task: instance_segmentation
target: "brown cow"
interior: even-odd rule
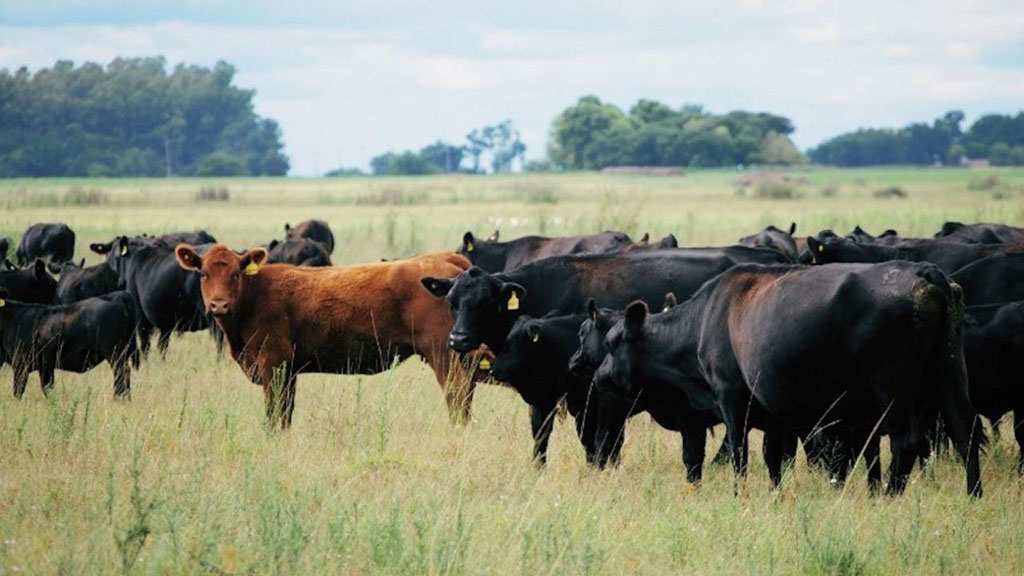
[[[200,273],[203,301],[227,339],[232,356],[253,382],[264,387],[267,415],[272,427],[280,416],[282,430],[290,426],[294,404],[296,376],[301,373],[373,374],[389,369],[396,362],[418,353],[432,367],[445,395],[452,421],[461,422],[468,419],[474,386],[446,346],[452,320],[446,302],[433,297],[420,283],[422,276],[454,277],[470,267],[468,259],[453,253],[433,253],[409,259],[336,268],[304,268],[281,264],[266,264],[267,250],[258,246],[241,255],[222,245],[215,245],[202,257],[188,244],[179,244],[174,251],[180,266]]]

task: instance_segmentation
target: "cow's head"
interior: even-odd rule
[[[621,320],[615,323],[608,332],[605,338],[604,345],[607,352],[596,372],[594,378],[595,387],[601,392],[615,395],[632,397],[636,395],[641,386],[638,368],[643,364],[646,353],[644,342],[644,328],[648,315],[648,306],[642,301],[635,301],[627,307]]]
[[[524,387],[533,384],[542,384],[541,388],[547,389],[546,383],[538,380],[538,376],[550,364],[546,359],[550,351],[550,343],[544,338],[543,319],[538,319],[531,316],[523,315],[516,320],[508,334],[505,346],[497,356],[493,364],[492,375],[498,380],[515,384],[524,398],[529,402],[535,391]]]
[[[767,226],[764,230],[755,234],[741,238],[738,243],[744,246],[766,248],[772,249],[778,251],[783,254],[792,261],[796,261],[798,257],[798,253],[795,240],[793,236],[796,229],[796,224],[794,221],[787,230],[782,230],[772,225]]]
[[[592,297],[587,303],[587,318],[581,325],[578,332],[579,340],[579,347],[569,361],[569,370],[575,377],[590,379],[602,361],[607,352],[604,341],[609,330],[621,316],[621,312],[614,311],[609,309],[599,309]]]
[[[236,311],[243,288],[252,276],[258,275],[261,267],[267,259],[267,250],[262,247],[255,247],[240,255],[223,245],[214,245],[204,256],[200,256],[192,246],[187,244],[179,244],[175,249],[175,257],[182,268],[198,272],[201,277],[201,290],[207,313],[220,317],[227,316]]]
[[[485,344],[493,350],[500,350],[504,347],[505,339],[515,320],[520,314],[520,308],[527,295],[525,288],[517,283],[505,281],[476,267],[472,267],[454,279],[426,277],[420,279],[425,288],[438,298],[445,298],[450,305],[453,317],[453,327],[449,335],[449,346],[456,351],[465,353]]]

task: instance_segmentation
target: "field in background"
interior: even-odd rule
[[[438,387],[424,364],[414,360],[377,377],[303,375],[300,380],[294,425],[290,433],[268,433],[263,424],[262,395],[229,359],[218,360],[207,335],[174,338],[166,361],[155,355],[134,376],[131,403],[113,402],[111,372],[104,365],[83,376],[59,372],[54,395],[44,400],[34,375],[23,401],[0,392],[0,573],[263,573],[514,574],[724,573],[751,574],[1020,573],[1024,568],[1024,484],[1014,472],[1016,451],[1009,428],[983,458],[984,499],[974,503],[965,496],[963,467],[947,455],[914,474],[905,497],[869,497],[861,466],[841,491],[800,460],[779,491],[771,491],[758,448],[752,451],[752,470],[738,497],[732,494],[732,468],[710,466],[700,490],[686,484],[678,435],[661,430],[642,415],[630,423],[622,467],[601,473],[587,468],[570,422],[557,422],[548,469],[539,472],[529,464],[531,443],[526,406],[510,390],[489,386],[478,388],[472,424],[451,428]],[[843,234],[858,223],[873,234],[892,227],[905,235],[931,235],[946,219],[1024,224],[1024,170],[812,170],[766,175],[712,170],[672,178],[586,174],[384,179],[80,180],[0,180],[0,236],[16,236],[37,221],[66,221],[77,233],[77,256],[98,263],[86,245],[122,234],[204,228],[237,249],[281,237],[283,224],[313,217],[328,220],[338,240],[333,258],[339,265],[455,248],[466,229],[485,236],[499,227],[505,239],[531,233],[558,235],[620,228],[633,236],[675,234],[683,245],[726,244],[770,224],[798,223],[801,234],[832,227]],[[709,459],[725,434],[721,429],[709,443]],[[904,198],[875,195],[894,187],[906,194]],[[0,382],[9,387],[11,370],[2,368]]]

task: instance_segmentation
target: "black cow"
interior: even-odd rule
[[[968,371],[971,402],[980,414],[990,419],[994,424],[1008,412],[1014,412],[1014,430],[1019,449],[1018,472],[1024,475],[1024,300],[1009,303],[979,306],[968,306],[965,311],[964,348]]]
[[[114,397],[130,397],[130,364],[137,368],[139,363],[135,329],[137,318],[132,298],[122,291],[66,305],[29,304],[7,299],[7,292],[0,287],[0,363],[11,363],[14,374],[13,396],[20,398],[25,390],[29,373],[39,371],[42,391],[47,395],[54,385],[55,369],[83,373],[106,360],[114,370]]]
[[[16,259],[19,266],[23,266],[35,259],[49,257],[51,261],[59,263],[72,260],[74,256],[75,234],[66,224],[44,223],[38,223],[29,227],[21,238],[16,251]]]
[[[184,231],[167,233],[157,236],[149,236],[145,234],[131,238],[139,242],[160,242],[171,248],[181,243],[186,243],[194,245],[213,244],[217,242],[213,236],[204,230],[191,231],[193,232]],[[109,257],[111,251],[114,245],[118,243],[121,237],[116,237],[110,241],[105,243],[96,243],[90,244],[90,250],[95,253]]]
[[[0,261],[6,260],[10,245],[10,238],[4,237],[0,239]]]
[[[852,262],[873,263],[897,260],[934,263],[945,273],[952,273],[972,262],[993,254],[1019,252],[1024,251],[1024,244],[968,244],[946,240],[924,239],[905,240],[894,246],[858,243],[845,238],[827,237],[823,240],[810,237],[808,242],[813,264],[822,264],[836,262],[854,263]]]
[[[963,288],[966,306],[976,305],[1004,303],[1024,299],[1024,252],[1020,253],[1000,253],[985,257],[969,264],[951,274],[950,278]]]
[[[154,330],[159,331],[158,349],[165,356],[171,334],[177,332],[198,331],[208,328],[212,325],[206,313],[201,294],[199,276],[179,267],[172,247],[159,239],[147,238],[132,239],[122,236],[114,241],[108,251],[107,264],[118,276],[118,289],[126,290],[134,298],[139,314],[139,329],[140,343],[143,353],[148,352],[150,338]],[[202,253],[209,245],[196,248]]]
[[[865,231],[858,224],[846,237],[848,239],[858,243],[865,244],[897,245],[908,239],[900,237],[896,231],[892,229],[888,229],[878,236],[874,236]]]
[[[321,242],[307,238],[296,237],[289,238],[282,242],[275,239],[268,246],[268,263],[282,263],[312,267],[328,267],[333,265],[326,247]]]
[[[11,269],[0,271],[0,287],[5,288],[12,300],[28,303],[49,303],[53,302],[58,282],[48,273],[47,268],[42,259],[37,259],[33,265],[24,269]]]
[[[462,243],[455,251],[466,257],[476,266],[490,273],[507,272],[534,261],[553,256],[588,253],[603,253],[618,252],[633,244],[629,236],[622,232],[606,231],[598,234],[567,237],[556,237],[526,236],[507,242],[497,241],[497,232],[492,236],[495,240],[480,240],[468,231],[464,234]]]
[[[776,263],[785,261],[785,257],[773,250],[734,246],[722,248],[671,249],[623,254],[582,254],[550,257],[523,266],[507,273],[491,274],[476,266],[454,278],[423,278],[423,285],[437,297],[447,299],[453,312],[453,324],[448,344],[458,352],[467,353],[485,344],[492,350],[503,350],[508,332],[520,314],[541,317],[554,310],[572,311],[583,310],[588,298],[594,298],[601,307],[621,308],[634,299],[641,299],[660,307],[666,293],[673,292],[682,299],[691,295],[707,280],[740,262]]]
[[[333,253],[335,246],[335,240],[332,232],[326,222],[314,219],[302,222],[293,228],[287,222],[285,226],[286,240],[304,238],[321,243],[329,256]]]
[[[58,266],[51,264],[49,270],[59,274],[54,302],[60,304],[66,304],[109,293],[117,290],[118,282],[118,276],[106,263],[85,267],[84,258],[80,264],[68,262]]]
[[[967,225],[957,222],[946,221],[940,231],[935,234],[935,238],[942,238],[961,242],[989,244],[1011,244],[1024,242],[1024,228],[1017,227],[1001,224],[982,223]]]
[[[746,473],[746,431],[754,420],[763,418],[765,460],[774,483],[779,481],[783,460],[796,449],[794,434],[804,438],[821,435],[838,444],[846,455],[836,473],[841,479],[863,445],[872,486],[881,481],[877,432],[889,434],[892,456],[888,492],[901,493],[916,459],[929,451],[923,428],[942,414],[967,469],[967,488],[970,494],[982,495],[978,451],[985,434],[969,401],[962,337],[962,295],[934,265],[891,261],[880,265],[851,264],[815,267],[739,265],[706,284],[694,297],[664,314],[648,317],[646,304],[638,301],[627,308],[624,319],[610,330],[606,340],[609,352],[595,376],[595,384],[635,393],[646,381],[664,380],[684,387],[693,405],[716,403],[726,423],[737,477]]]
[[[777,250],[786,255],[790,262],[796,262],[801,251],[798,241],[793,235],[797,226],[794,221],[788,230],[780,230],[771,224],[759,233],[740,238],[738,243],[744,246],[766,248]]]

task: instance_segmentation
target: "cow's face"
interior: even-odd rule
[[[526,315],[518,317],[506,339],[506,344],[493,363],[492,374],[496,379],[503,381],[530,384],[532,379],[531,375],[544,368],[544,355],[547,345],[543,338],[542,322],[535,318]]]
[[[614,324],[606,335],[604,345],[607,352],[596,372],[594,378],[595,387],[601,392],[621,396],[634,396],[640,387],[638,370],[643,361],[644,347],[643,327],[647,319],[648,310],[645,303],[638,301],[628,306],[622,319]]]
[[[569,364],[569,371],[578,378],[587,378],[593,375],[606,354],[605,339],[610,329],[622,315],[606,309],[598,309],[594,300],[590,299],[587,305],[588,318],[581,325],[578,332],[579,340],[579,347],[570,359]]]
[[[453,280],[449,279],[427,277],[420,279],[424,286],[436,297],[445,298],[450,305],[453,317],[453,327],[449,335],[449,347],[459,352],[470,352],[485,343],[494,350],[501,350],[509,330],[520,313],[520,306],[526,295],[526,290],[519,284],[504,281],[474,266]]]
[[[240,256],[225,246],[217,245],[211,248],[205,256],[200,256],[189,244],[179,244],[175,250],[177,261],[182,268],[198,272],[201,277],[201,290],[207,313],[219,317],[229,316],[236,311],[243,287],[249,278],[258,274],[267,257],[267,250],[261,247],[253,248]]]

